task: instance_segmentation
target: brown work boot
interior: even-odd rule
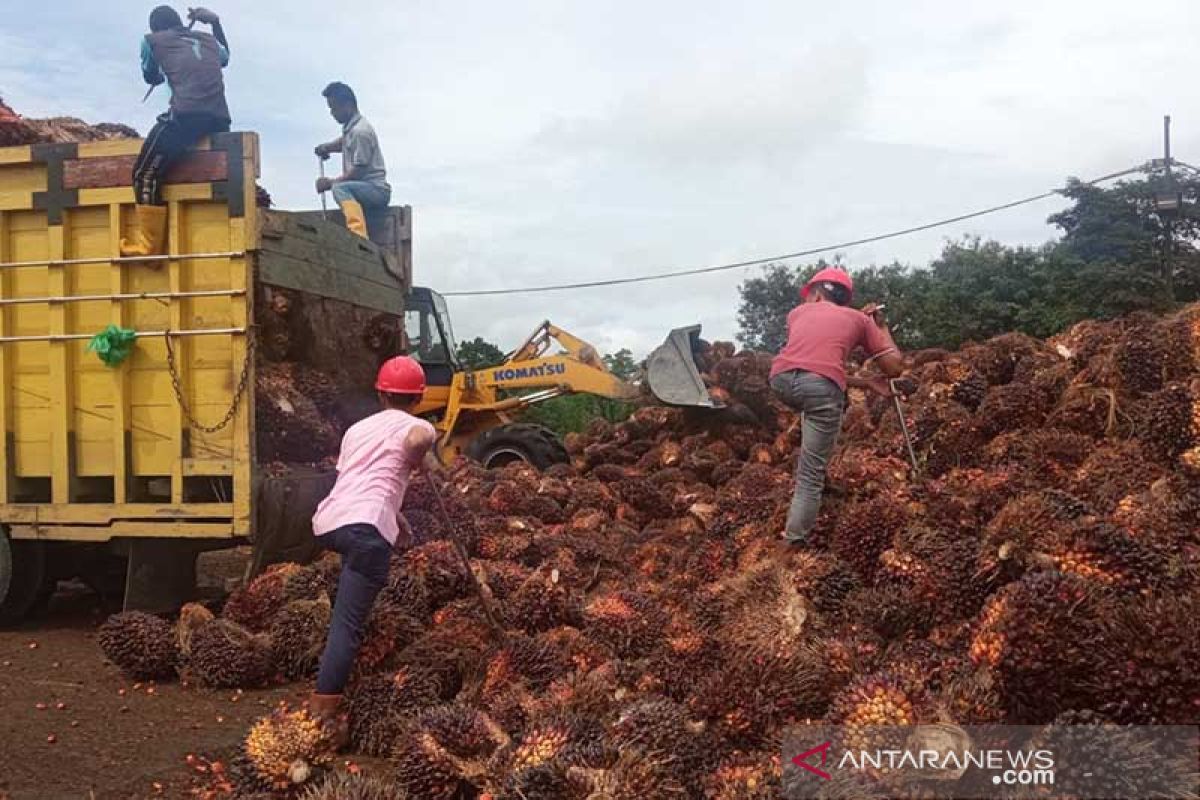
[[[323,723],[328,729],[334,750],[342,750],[349,743],[349,729],[347,715],[339,711],[342,699],[342,694],[321,694],[313,692],[309,697],[308,704],[311,713]]]

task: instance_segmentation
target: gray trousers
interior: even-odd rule
[[[771,387],[783,402],[802,414],[802,442],[795,474],[795,488],[786,523],[786,537],[792,542],[804,542],[815,523],[820,507],[828,462],[834,450],[840,430],[845,394],[834,382],[820,375],[802,370],[794,370],[776,375],[770,382]]]

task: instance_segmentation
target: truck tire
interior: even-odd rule
[[[42,541],[12,541],[9,537],[7,530],[0,529],[0,627],[10,627],[20,623],[48,600],[45,547]]]
[[[477,436],[467,448],[467,456],[489,468],[497,468],[516,461],[524,461],[539,469],[545,469],[557,463],[568,462],[568,454],[556,435],[548,429],[538,425],[520,423],[501,426],[484,432]]]

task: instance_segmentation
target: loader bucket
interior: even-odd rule
[[[721,407],[711,398],[702,379],[693,354],[699,347],[700,324],[672,330],[665,342],[651,353],[647,361],[646,379],[650,389],[656,398],[669,405],[715,408]]]

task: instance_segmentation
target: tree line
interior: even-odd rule
[[[954,348],[969,340],[981,340],[1011,330],[1045,338],[1085,318],[1110,318],[1141,310],[1159,312],[1200,299],[1200,220],[1188,212],[1200,197],[1200,180],[1190,173],[1170,179],[1161,171],[1140,179],[1102,188],[1071,180],[1063,192],[1072,204],[1047,220],[1061,231],[1060,239],[1038,246],[1012,246],[975,237],[946,242],[940,255],[924,268],[898,263],[849,269],[855,282],[855,305],[882,301],[900,346],[910,349],[933,347]],[[827,261],[796,267],[774,264],[740,285],[739,342],[745,347],[777,352],[786,340],[786,315],[798,302],[797,289]]]

